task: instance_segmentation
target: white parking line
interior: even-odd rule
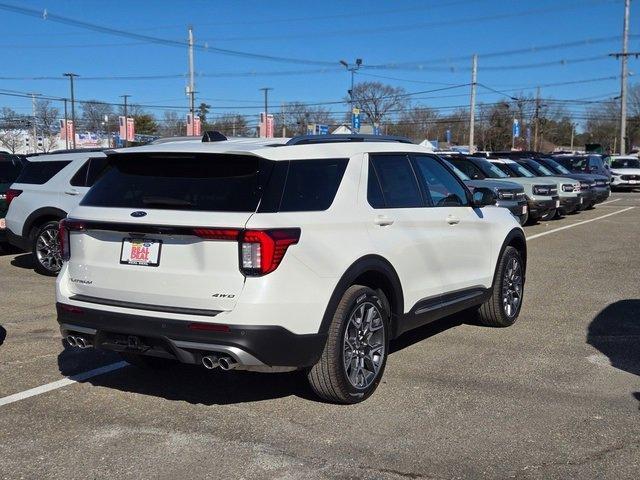
[[[561,227],[555,229],[540,233],[527,237],[527,241],[535,239],[546,235],[578,226],[582,225],[621,213],[631,210],[636,207],[629,207],[621,210],[604,215],[591,219],[579,222],[569,225]]]
[[[128,365],[126,361],[122,361],[101,367],[85,372],[70,376],[66,378],[21,392],[1,398],[0,399],[0,406],[6,405],[51,391],[79,382],[84,381],[90,378],[117,370]]]
[[[604,205],[608,204],[622,200],[622,198],[617,198],[615,199],[600,203],[599,205]]]

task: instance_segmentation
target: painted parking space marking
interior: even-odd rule
[[[543,232],[527,237],[527,241],[531,240],[547,235],[575,227],[599,220],[631,210],[636,207],[627,207],[627,208],[591,219],[579,222],[544,232]]]
[[[9,404],[58,389],[76,383],[107,373],[120,369],[128,365],[126,361],[121,361],[101,367],[85,372],[70,376],[66,378],[46,384],[8,396],[0,398],[0,407]]]
[[[622,200],[622,198],[617,198],[615,199],[600,203],[599,205],[604,205],[616,202]]]

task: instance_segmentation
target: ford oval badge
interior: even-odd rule
[[[146,216],[148,214],[144,211],[135,211],[131,213],[131,216],[137,218]]]

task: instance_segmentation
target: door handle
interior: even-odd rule
[[[69,189],[71,190],[66,190],[64,193],[68,195],[73,195],[71,196],[79,195],[80,192],[74,189]]]
[[[376,217],[375,216],[374,222],[376,225],[383,226],[388,226],[393,224],[394,220],[384,215],[380,215]]]
[[[460,219],[459,218],[452,215],[448,215],[446,220],[448,224],[453,225],[460,223]]]

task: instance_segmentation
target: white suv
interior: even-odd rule
[[[109,166],[78,207],[61,224],[64,264],[57,280],[57,312],[62,334],[71,345],[115,350],[135,366],[155,368],[177,361],[213,368],[276,371],[304,369],[316,394],[330,401],[353,403],[363,400],[376,389],[384,370],[390,341],[406,331],[464,309],[477,309],[482,323],[503,327],[514,323],[522,306],[527,247],[522,229],[508,210],[494,206],[494,192],[478,187],[473,195],[442,160],[419,146],[383,137],[328,136],[272,141],[267,144],[225,141],[214,143],[177,142],[126,149],[107,154]]]
[[[8,193],[9,206],[6,217],[7,237],[8,242],[23,250],[32,252],[37,272],[47,275],[57,275],[62,265],[57,236],[58,222],[67,216],[67,213],[77,206],[106,164],[106,155],[97,149],[44,155],[30,156],[25,166]]]

